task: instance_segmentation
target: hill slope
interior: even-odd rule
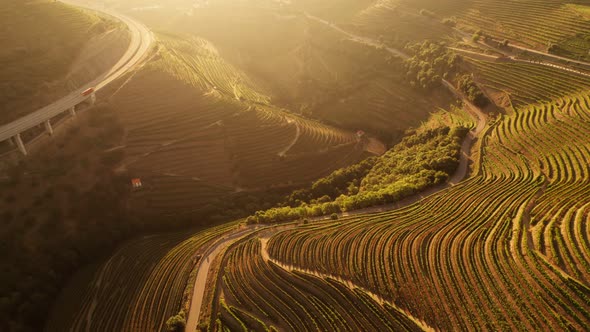
[[[538,65],[466,60],[483,90],[507,96],[503,114],[489,114],[490,124],[472,147],[472,177],[404,208],[384,212],[332,218],[340,220],[310,220],[268,228],[231,224],[193,235],[146,237],[130,242],[89,276],[83,276],[62,297],[66,310],[56,313],[49,328],[146,329],[163,329],[167,316],[180,312],[173,320],[184,320],[196,272],[204,258],[212,261],[200,318],[205,330],[333,330],[350,328],[380,330],[417,330],[425,327],[437,330],[585,330],[590,324],[590,230],[588,223],[590,176],[587,165],[590,155],[590,100],[586,78]],[[213,45],[199,38],[180,38],[161,34],[162,47],[157,57],[120,88],[112,100],[128,130],[125,166],[130,174],[145,179],[145,190],[135,195],[137,206],[143,204],[148,211],[201,215],[199,203],[227,199],[244,190],[252,192],[305,182],[333,167],[361,158],[363,141],[346,132],[297,116],[271,104],[273,92],[258,86],[258,81],[224,59]],[[308,195],[309,203],[343,199],[341,194],[386,189],[389,185],[407,187],[405,177],[426,167],[434,168],[423,177],[440,183],[447,175],[435,172],[439,168],[453,170],[460,150],[459,138],[448,129],[426,130],[405,141],[373,167],[332,173],[331,178],[345,178],[347,173],[359,172],[366,181],[347,181],[332,193]],[[324,64],[319,60],[338,47],[330,44],[325,54],[317,47],[298,48],[308,59],[317,83],[330,82],[331,69],[347,66],[335,60]],[[482,5],[482,1],[455,1],[444,13],[457,13],[461,4]],[[132,285],[116,297],[121,279]],[[168,96],[174,92],[177,97],[170,106]],[[220,255],[207,256],[214,247]],[[452,123],[470,122],[458,117]],[[341,18],[350,18],[356,7]],[[389,1],[379,1],[386,10]]]
[[[588,59],[590,42],[590,17],[588,13],[590,7],[585,2],[565,0],[529,0],[508,2],[499,0],[450,0],[446,1],[420,0],[382,0],[373,2],[346,19],[334,18],[341,24],[349,24],[368,34],[379,36],[395,44],[408,39],[440,38],[444,35],[452,32],[452,26],[470,34],[479,31],[500,40],[506,39],[519,45],[541,50],[551,49],[552,53],[576,59]],[[317,9],[315,4],[306,4],[306,8]],[[425,30],[425,26],[431,27]]]
[[[54,1],[24,1],[11,0],[4,1],[0,11],[0,20],[4,26],[0,34],[0,42],[2,46],[0,53],[0,61],[3,65],[0,69],[0,123],[8,122],[47,104],[64,95],[73,88],[87,82],[116,62],[126,49],[128,37],[118,24],[77,8]]]
[[[161,49],[156,57],[112,95],[112,106],[119,110],[120,117],[127,130],[125,146],[126,157],[122,166],[131,176],[143,178],[145,190],[136,194],[137,202],[143,209],[153,209],[175,214],[196,213],[201,206],[235,193],[267,190],[307,183],[336,169],[357,161],[365,156],[365,143],[359,141],[355,134],[303,118],[272,105],[247,75],[224,60],[213,45],[203,39],[187,36],[160,35]]]
[[[284,264],[306,270],[332,274],[384,296],[434,328],[444,330],[489,328],[494,329],[532,330],[546,328],[583,330],[590,320],[589,288],[587,206],[590,184],[586,164],[589,149],[587,140],[588,96],[584,94],[526,108],[496,124],[483,149],[482,168],[472,178],[458,186],[403,209],[381,214],[352,217],[332,225],[320,224],[282,233],[269,241],[269,255]],[[254,272],[244,278],[257,278]]]
[[[389,56],[386,51],[355,42],[348,36],[314,19],[308,17],[293,4],[289,5],[280,2],[261,0],[236,1],[220,0],[199,3],[195,8],[182,1],[167,3],[157,10],[134,11],[135,15],[158,31],[167,31],[175,34],[188,32],[206,39],[213,43],[227,62],[240,69],[258,86],[258,91],[271,98],[272,104],[306,116],[354,131],[361,129],[377,135],[389,143],[399,138],[409,126],[417,127],[431,111],[448,105],[449,99],[443,94],[426,96],[406,86],[405,79],[400,73],[401,62]],[[134,6],[120,3],[121,6]]]

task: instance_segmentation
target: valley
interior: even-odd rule
[[[22,86],[54,86],[28,102],[18,90],[3,106],[20,110],[0,115],[7,124],[96,77],[123,56],[129,37],[118,19],[101,16],[102,9],[128,16],[149,28],[153,43],[140,60],[100,87],[95,102],[83,106],[76,117],[61,120],[50,135],[36,128],[27,157],[6,142],[1,166],[2,258],[3,284],[0,295],[1,330],[14,331],[328,331],[585,330],[590,323],[590,232],[588,211],[590,188],[590,71],[585,40],[590,28],[586,6],[577,2],[524,0],[507,4],[494,0],[375,0],[278,1],[264,0],[82,1],[96,9],[80,10],[74,2],[52,4],[43,1],[20,8],[32,15],[47,8],[94,28],[90,41],[63,49],[62,69],[46,75],[38,66],[27,69],[40,75]],[[0,76],[24,70],[22,65],[10,65]],[[58,28],[71,29],[66,20]]]

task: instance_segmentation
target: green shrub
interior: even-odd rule
[[[486,95],[483,92],[475,83],[473,79],[473,74],[465,74],[458,79],[458,87],[460,91],[464,93],[466,97],[478,107],[483,107],[487,106],[490,102]]]
[[[456,127],[458,128],[440,127],[419,133],[411,132],[397,145],[385,154],[371,162],[372,167],[368,170],[356,174],[363,174],[358,178],[353,178],[350,183],[359,185],[357,190],[352,193],[340,195],[331,201],[327,195],[307,201],[297,200],[298,206],[282,206],[262,211],[257,211],[254,215],[247,218],[247,223],[270,223],[290,221],[309,217],[326,216],[337,217],[337,213],[395,202],[435,184],[443,183],[458,168],[461,142],[468,132],[468,128]],[[327,184],[326,179],[339,179],[340,171],[336,171],[325,179],[320,179],[317,183]],[[307,197],[302,193],[319,193],[312,190],[300,190],[298,196],[301,200]],[[289,196],[286,203],[292,203],[293,197]]]
[[[430,90],[441,85],[441,78],[457,71],[462,58],[456,54],[448,51],[444,42],[437,43],[426,41],[422,43],[417,43],[407,47],[407,50],[415,55],[404,62],[406,71],[406,75],[409,80],[411,85],[425,90]]]
[[[166,328],[168,332],[184,332],[186,324],[186,320],[183,316],[179,314],[169,318],[166,323]]]

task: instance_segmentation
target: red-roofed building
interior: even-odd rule
[[[137,178],[135,178],[131,180],[132,187],[135,189],[141,188],[142,186],[142,184],[141,179]]]

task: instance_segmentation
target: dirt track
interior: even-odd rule
[[[214,247],[208,249],[206,253],[202,255],[200,260],[193,290],[189,312],[187,314],[187,318],[186,331],[196,331],[203,299],[205,292],[205,288],[210,268],[211,263],[217,255],[233,243],[261,227],[259,226],[247,226],[246,229],[224,237],[222,240],[217,242]]]
[[[291,118],[287,118],[287,122],[294,125],[296,129],[296,133],[295,136],[288,146],[286,146],[283,150],[278,153],[278,156],[285,156],[288,151],[297,143],[301,135],[301,129],[299,125],[295,120]]]

